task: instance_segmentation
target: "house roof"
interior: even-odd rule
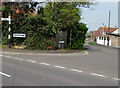
[[[120,36],[120,28],[111,33],[109,33],[109,35],[118,36]]]
[[[111,34],[120,34],[120,28],[116,30]]]
[[[100,33],[97,31],[93,31],[93,36],[95,37],[100,36]]]
[[[117,29],[119,28],[109,27],[111,28],[107,27],[100,27],[98,30],[99,32],[102,31],[100,32],[111,33],[113,32]]]
[[[98,36],[104,36],[102,35],[106,36],[106,33],[109,33],[110,34],[117,30],[119,28],[109,27],[111,28],[107,27],[101,27],[97,30],[96,34],[96,38]]]

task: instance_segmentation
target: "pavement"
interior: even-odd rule
[[[78,51],[66,52],[67,51],[61,53],[61,52],[54,53],[53,51],[48,52],[46,51],[43,52],[39,51],[19,50],[3,49],[0,56],[2,57],[2,70],[0,74],[2,75],[3,82],[2,85],[5,86],[118,86],[118,81],[120,80],[118,77],[118,49],[112,48],[108,48],[97,46],[86,46],[86,50],[83,52]]]

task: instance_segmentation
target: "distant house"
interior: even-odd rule
[[[92,37],[93,35],[93,40],[96,41],[98,36],[100,36],[100,33],[97,31],[93,31]]]
[[[116,30],[120,30],[120,29],[111,27],[110,28],[106,27],[100,27],[98,30],[93,32],[94,40],[96,40],[97,45],[98,44],[104,45],[108,46],[106,45],[113,46],[119,46],[118,41],[119,37],[119,33],[116,32],[120,32]]]
[[[85,36],[86,36],[86,41],[92,41],[92,33],[94,32],[91,31],[89,32],[87,32]]]
[[[120,48],[120,42],[119,44],[120,38],[120,28],[118,29],[113,32],[108,34],[110,37],[112,41],[111,42],[112,45],[110,46],[119,46]]]

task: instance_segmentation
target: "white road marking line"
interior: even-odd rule
[[[2,55],[0,55],[0,56],[4,56]]]
[[[62,66],[54,65],[54,67],[61,68],[62,69],[66,69],[66,68]]]
[[[1,72],[0,73],[0,74],[6,76],[6,77],[10,77],[12,76],[5,73]]]
[[[18,60],[20,58],[15,58],[17,57],[13,58]]]
[[[10,56],[5,56],[5,57],[9,58],[13,58]]]
[[[115,80],[120,80],[120,79],[116,78],[112,78]]]
[[[49,65],[51,64],[41,62],[40,64],[45,65]]]
[[[31,62],[35,63],[36,61],[31,60]]]
[[[18,60],[22,60],[21,61],[25,59],[18,58]]]
[[[108,77],[106,76],[94,73],[89,73],[92,75],[98,76],[101,77]]]
[[[107,52],[116,53],[116,52],[106,50],[102,49],[100,49]]]
[[[75,69],[70,69],[70,70],[78,72],[83,72],[83,71]]]
[[[30,60],[26,60],[24,61],[31,62],[31,60]]]

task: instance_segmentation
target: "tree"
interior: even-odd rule
[[[27,34],[27,37],[24,39],[20,39],[14,38],[13,44],[14,43],[19,44],[23,42],[25,43],[28,49],[47,49],[48,45],[49,46],[55,47],[55,40],[56,36],[59,32],[60,31],[67,31],[68,35],[68,43],[70,43],[69,39],[71,31],[72,31],[72,44],[71,48],[76,49],[82,49],[85,37],[86,36],[84,36],[87,30],[85,24],[80,24],[79,21],[81,19],[79,14],[80,12],[80,11],[76,6],[80,4],[80,3],[62,2],[48,2],[44,9],[42,6],[39,11],[38,9],[38,14],[35,16],[31,16],[32,13],[34,13],[35,9],[34,7],[36,7],[38,3],[34,2],[29,2],[31,3],[25,2],[27,3],[21,2],[10,3],[6,2],[4,5],[3,12],[3,17],[7,17],[10,13],[12,17],[12,24],[11,24],[13,32],[16,33],[23,33]],[[6,42],[7,35],[8,29],[7,31],[8,26],[6,22],[4,22],[3,31],[3,36],[4,44],[6,44],[7,40]],[[81,3],[87,6],[88,4],[86,1],[86,5],[85,3]],[[78,41],[75,41],[76,40]]]
[[[53,49],[55,46],[54,37],[55,39],[55,31],[56,33],[54,26],[54,24],[50,21],[45,18],[44,18],[39,15],[37,16],[29,16],[27,17],[23,20],[21,25],[23,25],[23,26],[19,28],[18,32],[20,33],[21,32],[26,34],[26,36],[25,40],[22,41],[25,43],[27,49],[38,49],[40,50],[47,49],[48,46],[52,46]],[[18,30],[14,30],[15,32]],[[14,41],[16,42],[19,40]],[[21,42],[17,43],[20,44],[20,43]]]
[[[22,32],[21,30],[20,29],[22,25],[22,22],[25,18],[26,17],[30,15],[30,14],[34,12],[35,9],[32,8],[35,7],[31,5],[31,7],[29,7],[30,3],[31,2],[3,2],[2,13],[2,17],[4,18],[8,18],[9,14],[11,16],[12,20],[12,24],[10,25],[9,26],[8,22],[2,22],[2,42],[3,44],[7,44],[8,40],[7,38],[8,36],[8,27],[11,26],[12,31],[10,32],[16,32],[14,33],[19,32],[21,31]]]
[[[82,50],[83,49],[84,41],[86,37],[85,37],[87,30],[88,32],[88,27],[87,29],[86,24],[82,23],[74,25],[77,27],[75,28],[77,29],[73,30],[72,35],[72,44],[71,48],[75,49],[79,49]]]
[[[45,16],[51,20],[55,23],[55,27],[57,32],[56,34],[60,32],[58,31],[67,31],[67,35],[68,33],[67,37],[68,43],[70,43],[73,45],[69,46],[74,49],[83,49],[84,39],[85,41],[85,35],[88,29],[87,28],[85,24],[81,23],[79,23],[80,18],[81,19],[79,14],[80,12],[81,11],[77,8],[76,7],[76,3],[64,2],[58,2],[54,3],[51,3],[47,5],[44,9],[44,16]],[[72,44],[70,39],[70,38],[72,39]]]
[[[56,27],[56,31],[58,32],[62,30],[62,31],[66,31],[67,30],[67,26],[68,27],[73,24],[73,23],[77,21],[77,23],[80,19],[80,17],[78,13],[79,13],[79,9],[75,8],[74,9],[74,5],[73,7],[70,3],[64,2],[58,2],[54,3],[51,3],[47,5],[44,9],[44,15],[55,23]]]

